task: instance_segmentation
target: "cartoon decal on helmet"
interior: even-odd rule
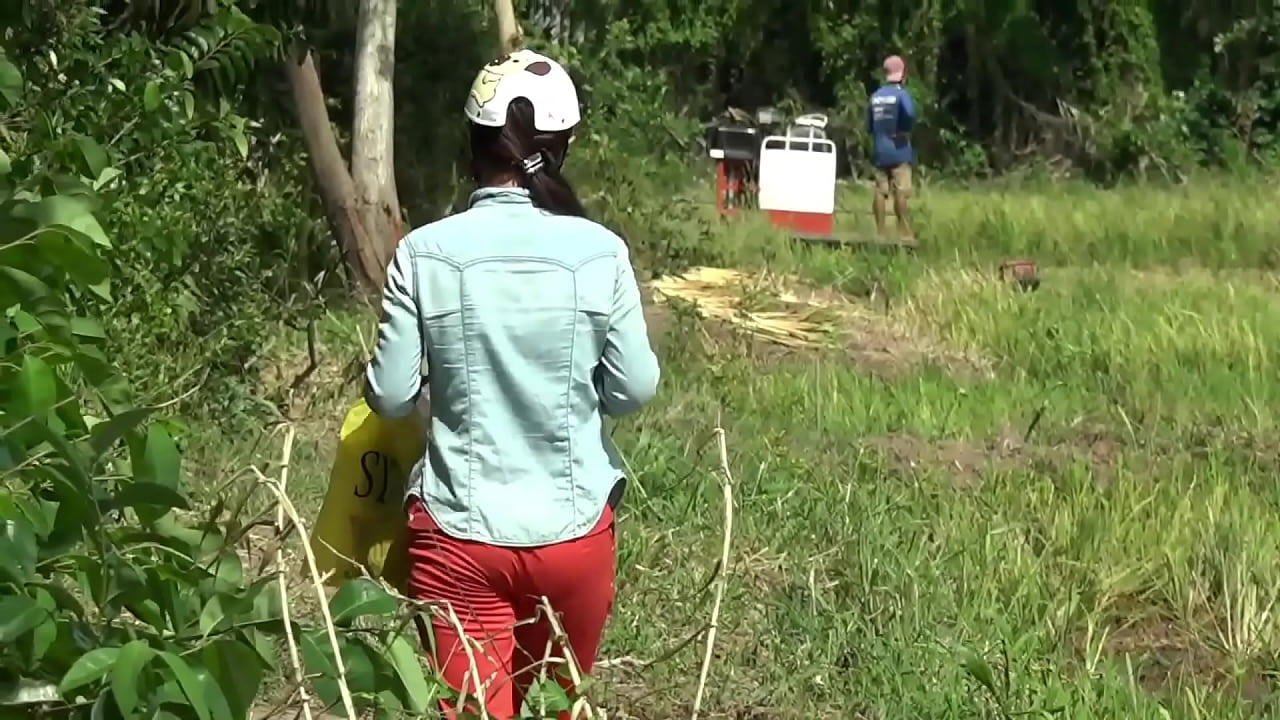
[[[478,109],[494,99],[500,81],[509,74],[522,70],[538,76],[547,76],[553,68],[544,60],[531,61],[529,55],[524,53],[515,53],[495,59],[482,68],[471,88],[470,95]]]

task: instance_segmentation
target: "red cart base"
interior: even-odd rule
[[[834,233],[834,216],[830,214],[781,210],[769,210],[768,214],[771,222],[775,227],[791,230],[806,236],[817,237],[831,237]]]

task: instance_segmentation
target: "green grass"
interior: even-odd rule
[[[1208,179],[1182,189],[1049,187],[922,187],[914,203],[925,248],[917,256],[887,256],[789,245],[754,220],[728,223],[713,233],[714,251],[733,264],[800,276],[849,293],[877,281],[890,290],[890,309],[862,308],[875,343],[892,345],[874,367],[847,348],[781,353],[676,313],[657,338],[665,368],[660,399],[618,427],[617,437],[636,473],[621,519],[618,601],[604,646],[599,696],[628,717],[665,718],[686,714],[696,689],[703,639],[680,646],[707,624],[712,598],[706,586],[719,555],[723,507],[709,433],[722,417],[735,481],[736,517],[726,596],[704,710],[706,717],[999,718],[1034,710],[1069,718],[1264,718],[1280,711],[1272,696],[1280,666],[1280,491],[1275,482],[1280,465],[1280,307],[1277,277],[1259,268],[1274,252],[1280,210],[1267,183]],[[357,391],[322,373],[316,378],[294,467],[295,494],[313,509],[319,501],[340,416]],[[1016,294],[995,280],[995,262],[1024,254],[1041,262],[1042,289]],[[322,333],[326,363],[335,367],[361,353],[349,320],[338,319]],[[844,190],[845,225],[870,225],[866,190]],[[218,440],[206,447],[210,456],[244,456],[249,445]]]
[[[1049,185],[1012,179],[969,187],[923,185],[917,194],[921,237],[932,244],[931,257],[968,258],[976,254],[1029,255],[1042,261],[1074,265],[1111,263],[1134,267],[1166,265],[1218,268],[1274,268],[1280,264],[1280,246],[1273,240],[1275,179],[1261,177],[1226,180],[1213,175],[1196,177],[1180,187],[1125,186],[1108,190],[1071,182]],[[870,226],[870,194],[865,191],[841,194],[838,206],[855,218],[859,211]]]

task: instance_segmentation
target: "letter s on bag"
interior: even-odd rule
[[[362,454],[360,462],[367,486],[363,491],[359,485],[356,486],[354,493],[356,497],[361,498],[369,497],[374,492],[374,472],[370,465],[375,465],[383,461],[380,453],[376,451],[368,451]]]

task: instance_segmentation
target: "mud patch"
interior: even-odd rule
[[[976,487],[987,474],[1030,469],[1050,469],[1075,461],[1085,461],[1099,477],[1109,476],[1119,449],[1117,445],[1106,437],[1083,438],[1079,444],[1038,445],[1026,443],[1018,436],[1011,433],[1003,433],[987,440],[958,439],[932,440],[910,435],[891,435],[867,438],[860,444],[884,456],[898,470],[905,473],[920,471],[940,471],[946,473],[957,487]]]
[[[1159,695],[1174,696],[1186,687],[1210,688],[1216,692],[1232,695],[1250,703],[1264,703],[1279,689],[1272,672],[1261,667],[1234,668],[1231,658],[1184,628],[1179,624],[1157,614],[1146,614],[1112,625],[1101,642],[1101,657],[1132,666],[1134,678],[1147,692]],[[1086,660],[1093,653],[1082,636],[1076,640],[1076,653]]]
[[[1156,616],[1126,623],[1112,629],[1103,642],[1103,652],[1109,656],[1134,662],[1136,679],[1149,691],[1173,690],[1188,684],[1202,684],[1207,680],[1216,678],[1227,665],[1225,659],[1173,624]]]
[[[857,366],[882,377],[893,377],[911,369],[930,364],[938,366],[957,376],[975,378],[989,378],[993,376],[992,363],[981,356],[948,348],[917,330],[913,332],[893,327],[872,316],[853,316],[838,331],[844,342],[842,348],[845,355]]]

